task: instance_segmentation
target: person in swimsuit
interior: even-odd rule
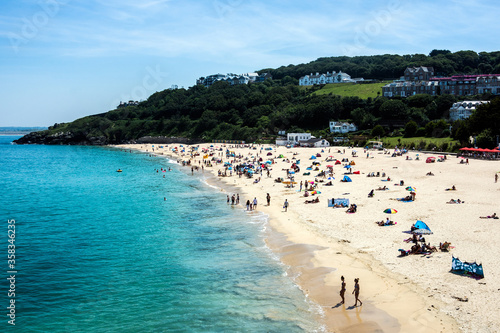
[[[362,302],[359,299],[359,294],[360,290],[359,283],[359,278],[355,278],[357,279],[354,279],[355,285],[354,289],[352,293],[353,294],[355,295],[355,301],[356,301],[354,306],[357,306],[358,300],[360,304],[360,306],[362,306]]]
[[[344,280],[344,276],[341,276],[341,286],[340,295],[342,299],[341,304],[344,304],[345,302],[345,298],[346,284]]]

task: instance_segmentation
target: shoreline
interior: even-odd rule
[[[392,251],[394,247],[403,247],[407,244],[392,244],[391,252],[392,262],[386,262],[373,246],[368,246],[351,234],[353,227],[352,216],[367,218],[359,213],[351,215],[348,219],[345,214],[332,226],[322,220],[322,214],[310,214],[304,210],[305,206],[318,207],[311,205],[299,206],[302,199],[293,199],[289,212],[283,212],[280,205],[276,207],[276,201],[282,201],[285,196],[291,199],[299,195],[294,191],[277,189],[271,178],[262,177],[261,183],[254,184],[243,178],[234,177],[217,177],[217,171],[222,165],[215,165],[211,168],[206,168],[219,183],[237,188],[243,201],[255,197],[259,198],[260,203],[265,202],[265,191],[272,192],[271,208],[259,203],[257,210],[269,215],[269,224],[273,230],[266,242],[273,251],[279,254],[282,261],[287,265],[294,276],[298,276],[297,283],[306,295],[323,309],[324,315],[321,319],[327,326],[329,331],[352,332],[370,332],[380,329],[387,332],[409,331],[416,332],[456,332],[473,328],[477,331],[487,332],[487,327],[493,327],[491,321],[482,327],[475,321],[464,318],[458,323],[463,311],[452,309],[457,305],[456,301],[448,302],[436,292],[404,271],[393,258],[398,255]],[[353,299],[351,294],[354,276],[360,278],[361,291],[360,298],[363,302],[362,307],[352,307]],[[153,152],[148,149],[142,150],[151,154],[167,156],[175,160],[190,160],[190,155],[174,154],[167,150]],[[346,306],[339,306],[340,275],[345,275],[347,284]],[[308,163],[305,157],[318,150],[314,148],[297,148],[304,166]],[[278,162],[273,167],[273,176],[284,176],[279,170],[281,166]],[[324,208],[325,195],[320,195],[323,199],[318,210],[331,212],[332,208]],[[115,146],[119,148],[141,150],[140,145]],[[344,231],[337,234],[323,231],[333,228]],[[459,277],[465,285],[472,284],[469,278]],[[249,152],[248,148],[230,148],[238,151]],[[290,155],[291,150],[284,148],[280,150]],[[365,211],[365,206],[362,202],[357,205]],[[413,260],[408,258],[400,258],[401,262]],[[424,263],[426,259],[415,258],[416,262],[420,261]],[[386,171],[392,173],[396,170],[389,170],[385,164]],[[406,172],[418,171],[407,168]],[[374,219],[374,214],[369,214],[370,218]],[[356,162],[363,160],[359,156]],[[456,158],[449,158],[455,163]],[[442,253],[435,253],[436,258]],[[340,215],[334,212],[335,218]]]

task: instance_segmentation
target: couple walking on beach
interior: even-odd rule
[[[359,299],[359,294],[360,290],[359,283],[359,278],[355,278],[354,280],[355,284],[354,289],[352,293],[353,294],[355,295],[355,302],[354,306],[357,306],[358,300],[359,302],[361,307],[362,303]],[[340,295],[342,299],[341,304],[344,304],[345,302],[345,298],[346,284],[344,278],[344,276],[341,276],[341,286]]]

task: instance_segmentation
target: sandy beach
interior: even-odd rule
[[[258,199],[257,211],[268,215],[271,228],[267,241],[269,247],[278,253],[305,294],[323,310],[322,320],[330,332],[497,332],[500,325],[500,315],[495,303],[499,295],[500,263],[497,259],[499,252],[494,244],[500,233],[500,220],[479,218],[497,213],[500,183],[495,183],[495,173],[500,171],[499,162],[470,159],[467,165],[454,156],[448,156],[444,162],[426,163],[425,158],[431,155],[414,152],[395,157],[380,151],[369,150],[369,158],[363,149],[355,148],[357,155],[353,157],[352,149],[341,147],[319,148],[290,148],[256,144],[256,149],[231,145],[213,144],[224,151],[218,150],[208,144],[198,145],[199,156],[192,156],[189,146],[177,144],[160,145],[117,145],[121,149],[133,149],[186,162],[191,160],[191,166],[200,166],[195,172],[213,173],[215,185],[225,189],[230,195],[238,193],[243,207],[247,200]],[[427,254],[400,256],[399,249],[409,250],[413,243],[403,241],[411,236],[408,232],[417,219],[425,222],[434,234],[425,235],[426,243],[437,247],[444,241],[452,243],[449,252],[438,251]],[[250,178],[225,170],[224,162],[243,163],[243,158],[272,161],[270,176],[264,171]],[[482,263],[485,275],[482,280],[451,273],[452,256],[464,261]],[[357,205],[357,212],[349,215],[346,208],[328,207],[328,199],[344,198]],[[274,181],[280,177],[287,179],[287,170],[298,159],[300,171],[294,174],[295,187]],[[353,182],[340,182],[346,172],[345,163],[334,165],[335,159],[342,160],[346,158],[355,162],[351,170],[360,174],[348,174]],[[299,192],[300,182],[315,181],[315,177],[320,182],[315,182],[317,194],[304,197],[305,187]],[[354,306],[354,278],[359,278],[361,306]],[[329,179],[315,176],[328,170],[327,165],[332,165],[333,175],[332,186],[325,186]],[[404,202],[395,200],[409,195],[408,186],[415,187],[416,201]],[[204,147],[212,154],[204,160],[220,159],[221,163],[203,167]],[[340,276],[346,278],[345,304],[340,304]],[[380,227],[375,222],[383,221],[388,217],[398,224]],[[386,173],[385,177],[366,177],[371,172]],[[242,158],[226,157],[226,149]],[[461,199],[462,204],[449,204],[450,199]],[[383,213],[387,208],[396,209],[396,214]],[[319,196],[319,203],[304,203]],[[282,207],[285,199],[290,203],[287,211]],[[267,206],[266,193],[271,196],[271,204]],[[367,196],[373,188],[374,197]],[[172,147],[179,147],[177,152],[172,152]],[[218,177],[219,171],[228,175]],[[319,153],[321,157],[309,159]],[[376,190],[384,186],[389,190]],[[454,184],[456,191],[449,190]]]

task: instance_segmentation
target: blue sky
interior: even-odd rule
[[[0,76],[1,87],[0,126],[47,126],[110,110],[122,100],[140,100],[175,84],[186,88],[193,85],[198,77],[216,73],[245,73],[269,67],[305,63],[325,56],[429,53],[431,49],[498,51],[500,1],[428,0],[416,1],[400,0],[372,1],[350,0],[285,1],[275,0],[209,0],[205,1],[179,0],[87,0],[3,0],[0,4]]]

